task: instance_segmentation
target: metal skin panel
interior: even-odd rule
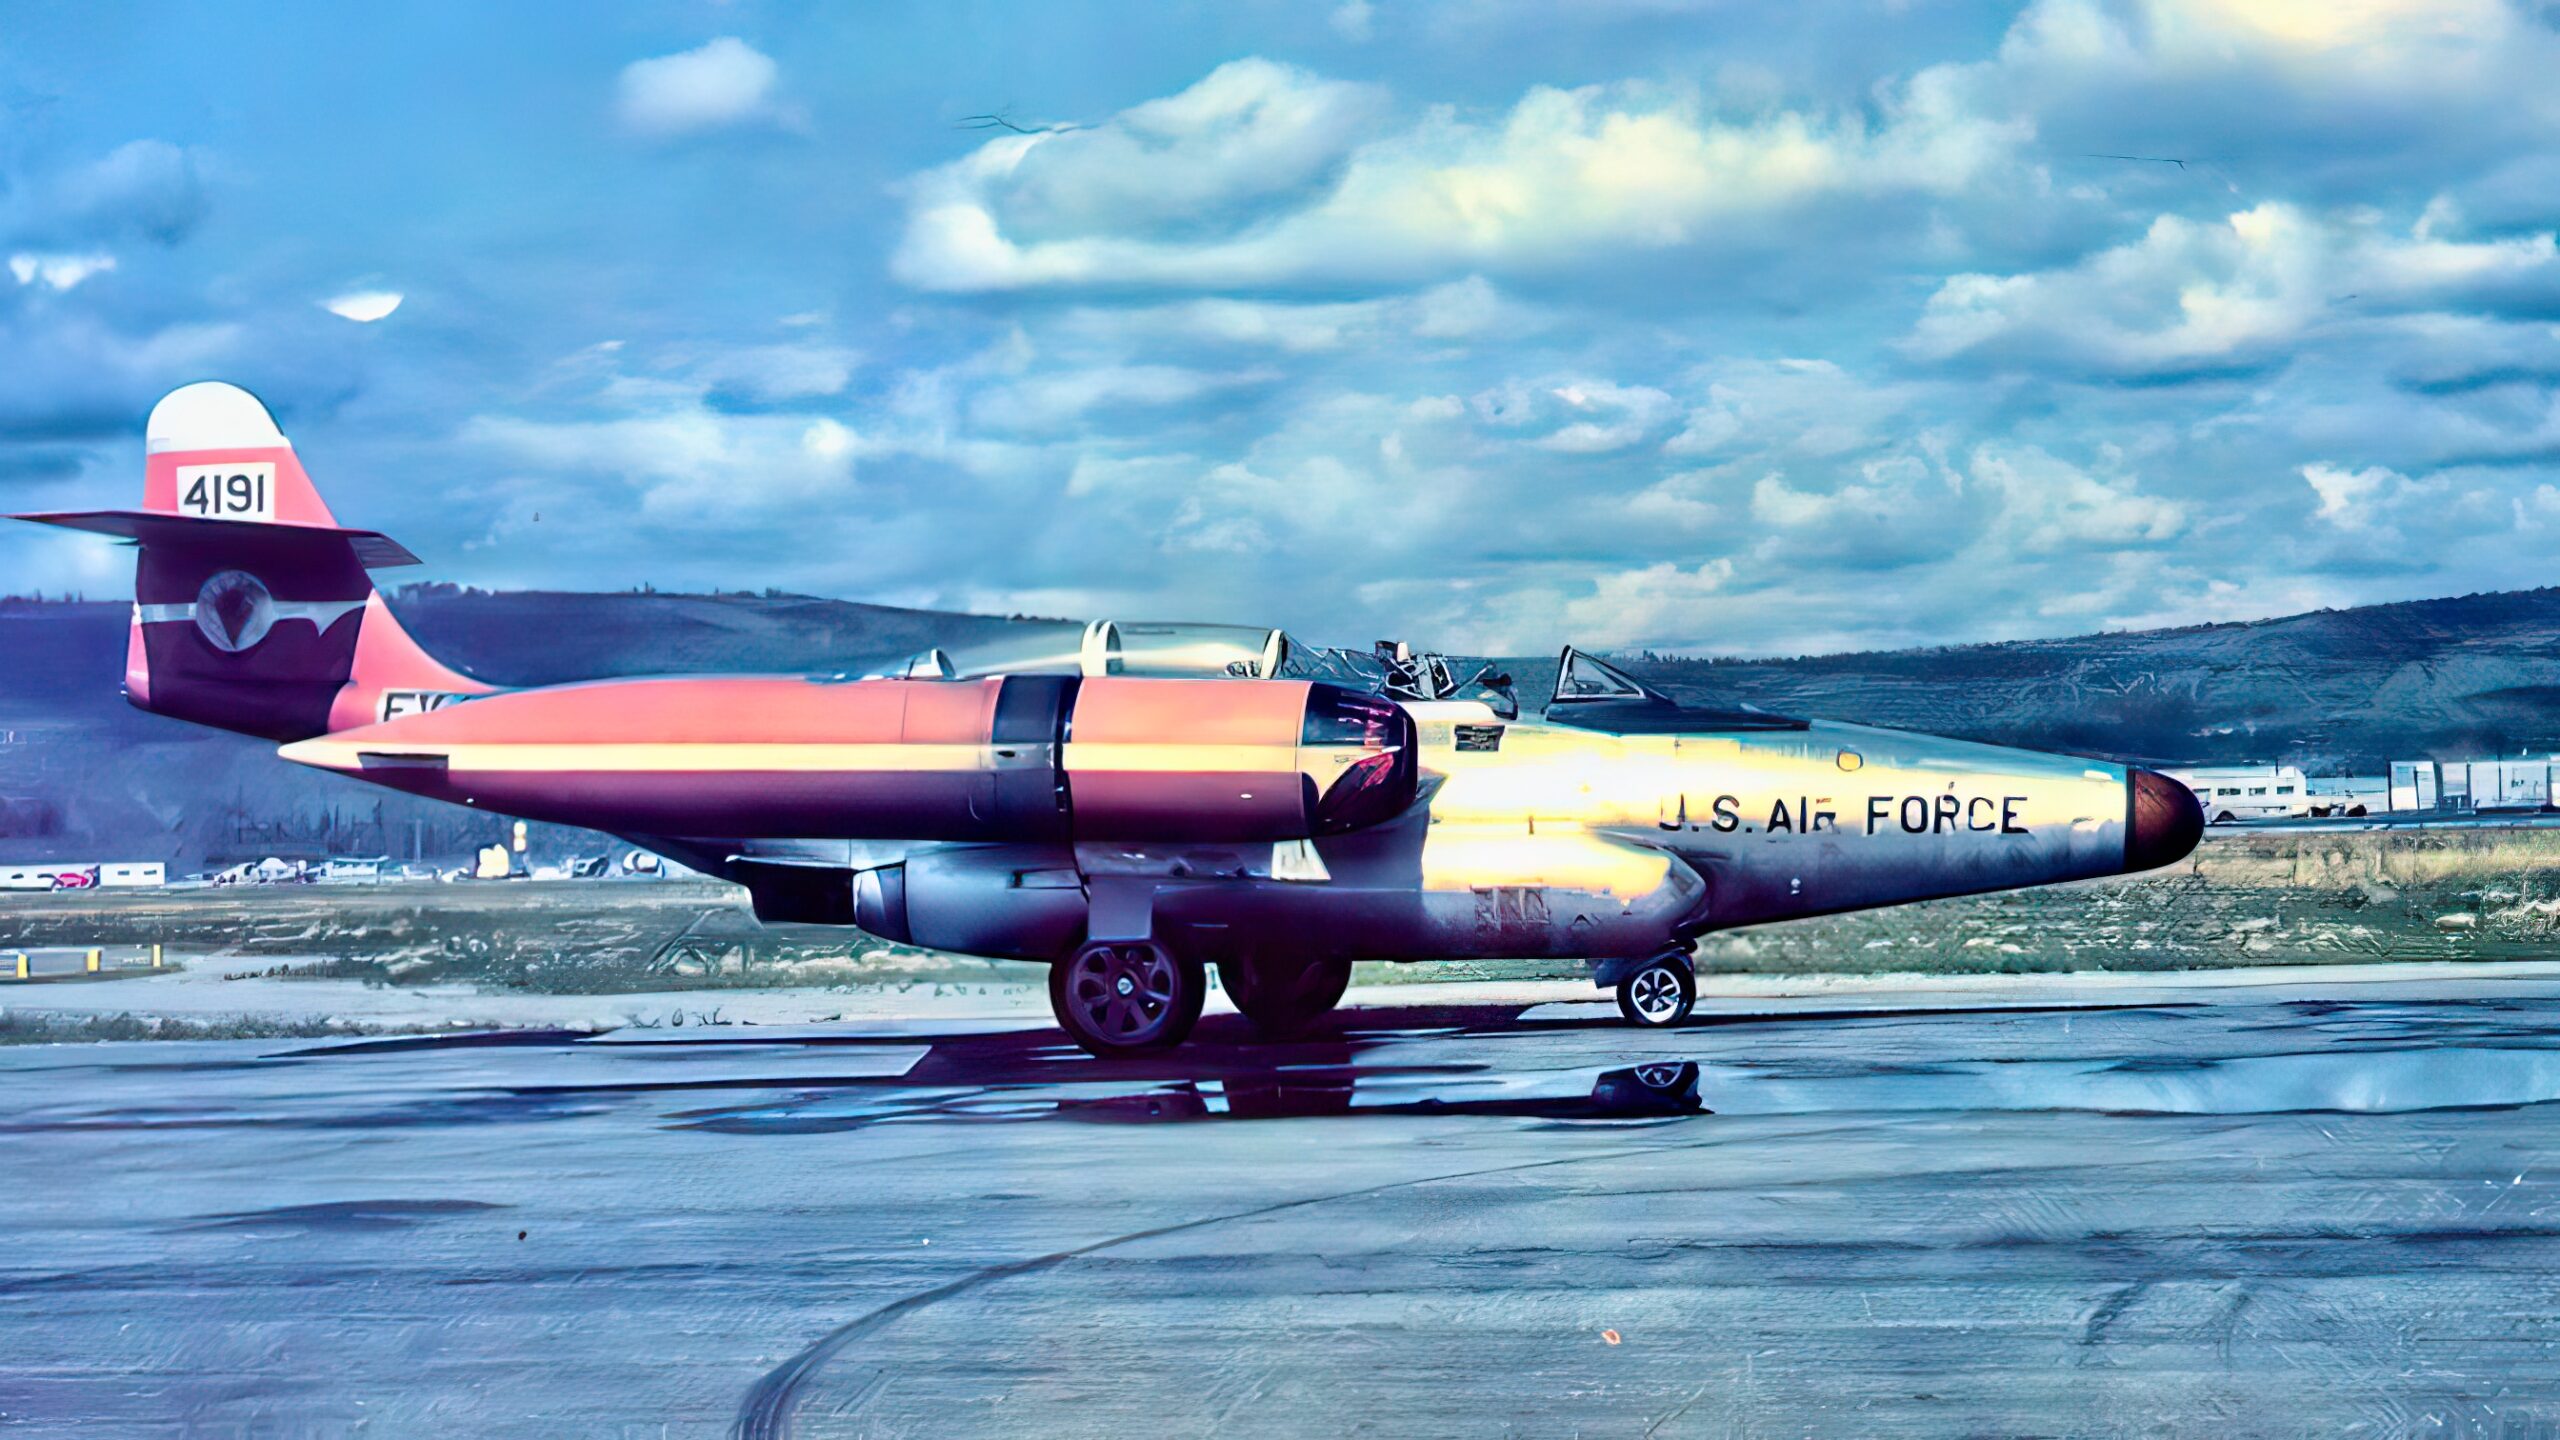
[[[1339,757],[1300,754],[1296,729],[1309,687],[1298,683],[1083,681],[1072,700],[1050,691],[1072,728],[1063,749],[1035,743],[1048,711],[1015,705],[1011,743],[993,739],[1004,682],[713,679],[609,682],[500,696],[288,747],[289,756],[486,809],[628,832],[1002,842],[1061,837],[1023,827],[1063,756],[1079,875],[1142,883],[1141,923],[1186,932],[1208,953],[1252,942],[1362,958],[1627,955],[1712,928],[2123,872],[2134,789],[2123,767],[1850,725],[1726,735],[1614,735],[1536,724],[1508,724],[1496,745],[1458,748],[1453,726],[1428,726],[1426,793],[1395,822],[1313,841],[1323,880],[1274,877],[1270,842],[1305,836],[1305,801],[1259,809],[1253,787],[1298,784]],[[911,873],[905,894],[922,895],[947,948],[1018,955],[1035,937],[1007,930],[1015,908],[1046,938],[1066,902],[1052,889],[1028,901],[978,877],[956,890]],[[993,779],[1014,766],[1034,799],[999,805]]]
[[[932,839],[998,838],[995,777],[999,764],[1040,765],[1036,755],[1000,763],[990,739],[1001,681],[831,683],[791,677],[684,677],[595,683],[510,692],[286,746],[286,757],[416,793],[506,814],[624,832],[809,837],[892,835]]]
[[[1309,833],[1308,785],[1301,772],[1300,737],[1311,688],[1306,682],[1239,683],[1217,680],[1105,680],[1087,680],[1079,692],[1061,762],[1071,791],[1077,834],[1105,838],[1169,839],[1303,835]]]
[[[969,682],[884,680],[841,682],[783,677],[680,677],[594,683],[510,692],[289,744],[286,758],[419,794],[505,814],[628,833],[918,841],[1153,838],[1295,839],[1311,834],[1315,774],[1334,777],[1374,750],[1300,741],[1313,685],[1174,680],[1060,680],[1044,677]],[[1029,704],[1004,705],[1006,692],[1032,692]]]
[[[1723,926],[2120,873],[2127,868],[2130,784],[2122,766],[1893,731],[1820,722],[1805,730],[1714,735],[1606,735],[1531,724],[1510,726],[1496,753],[1426,748],[1424,764],[1447,775],[1432,803],[1436,826],[1423,881],[1427,889],[1488,883],[1534,862],[1535,838],[1567,831],[1612,836],[1679,856],[1710,877],[1717,891],[1712,923]]]

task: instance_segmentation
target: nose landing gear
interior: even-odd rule
[[[1670,949],[1647,958],[1625,973],[1615,987],[1618,1006],[1627,1020],[1640,1027],[1659,1028],[1677,1025],[1690,1016],[1696,999],[1695,974],[1687,952]]]

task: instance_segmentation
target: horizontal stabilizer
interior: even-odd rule
[[[129,510],[21,514],[4,517],[117,537],[136,543],[174,544],[203,543],[253,545],[265,538],[282,535],[342,539],[351,545],[360,564],[369,569],[414,565],[422,562],[402,545],[379,532],[296,522],[233,520]]]

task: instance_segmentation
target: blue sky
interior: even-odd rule
[[[21,3],[0,25],[0,503],[11,510],[130,503],[148,406],[177,383],[231,378],[267,398],[343,520],[386,530],[430,560],[419,576],[493,586],[782,588],[919,606],[1278,623],[1314,638],[1518,651],[1559,642],[1749,655],[1936,643],[2223,619],[2560,581],[2560,34],[2552,8],[2468,0],[2063,0],[1772,7],[1652,0],[1017,5],[179,6]],[[0,539],[8,590],[124,594],[125,558],[100,543],[13,526]]]

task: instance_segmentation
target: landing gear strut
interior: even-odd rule
[[[1050,967],[1049,994],[1055,1017],[1071,1039],[1088,1052],[1105,1057],[1150,1053],[1175,1047],[1189,1035],[1201,1011],[1207,983],[1203,966],[1155,940],[1089,942]]]
[[[1696,999],[1696,986],[1693,968],[1687,954],[1673,949],[1651,957],[1620,979],[1616,991],[1619,1008],[1627,1020],[1640,1027],[1657,1028],[1678,1025],[1690,1015]]]
[[[1348,986],[1352,968],[1350,960],[1300,961],[1288,958],[1252,959],[1220,960],[1220,977],[1227,994],[1263,1039],[1279,1040],[1299,1034],[1339,1003]]]

